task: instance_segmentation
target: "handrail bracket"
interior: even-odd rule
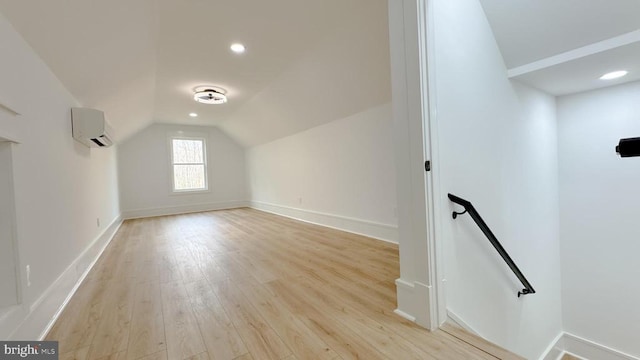
[[[467,212],[466,208],[463,212],[459,212],[453,211],[452,214],[452,218],[455,219],[457,218],[457,216],[466,214]]]
[[[534,294],[535,292],[534,290],[526,289],[526,288],[524,289],[523,290],[518,292],[518,299],[521,295]]]

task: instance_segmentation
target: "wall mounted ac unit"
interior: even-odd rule
[[[112,145],[113,141],[111,135],[112,131],[110,126],[106,121],[103,112],[98,110],[86,108],[71,108],[72,122],[72,130],[73,138],[83,144],[89,147],[108,147]]]

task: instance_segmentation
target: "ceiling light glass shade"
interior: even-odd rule
[[[230,48],[231,50],[236,53],[242,53],[245,51],[245,47],[243,44],[237,43],[235,43],[230,46]]]
[[[608,73],[600,77],[601,80],[610,80],[622,77],[628,74],[628,71],[620,70],[622,71],[616,71]]]
[[[206,89],[208,90],[199,91],[194,94],[194,100],[200,103],[209,104],[223,104],[227,102],[227,98],[225,94],[211,89]]]

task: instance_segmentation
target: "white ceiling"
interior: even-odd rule
[[[390,86],[386,0],[241,0],[227,1],[205,0],[64,0],[0,0],[0,10],[48,65],[68,89],[83,105],[104,110],[121,140],[154,122],[218,126],[244,146],[257,145],[355,113],[390,100]],[[640,29],[640,0],[480,0],[493,30],[511,77],[555,95],[561,95],[640,79],[640,32],[635,40],[619,43],[620,36]],[[192,98],[193,87],[206,84],[218,85],[228,90],[229,103],[219,106],[196,104]],[[623,79],[607,83],[597,80],[602,73],[616,69],[627,69],[631,73]],[[246,44],[247,52],[240,56],[229,51],[229,44],[237,41]],[[188,118],[190,112],[200,113],[198,118]]]
[[[563,62],[535,71],[528,72],[513,78],[555,95],[564,95],[621,84],[627,82],[640,80],[640,41],[630,44],[569,61]],[[600,80],[599,77],[606,73],[620,69],[626,69],[630,73],[625,77],[613,80]]]
[[[0,10],[31,46],[49,66],[70,92],[85,106],[103,109],[119,134],[130,134],[151,123],[153,110],[156,60],[155,50],[156,34],[154,30],[155,22],[154,0],[138,0],[134,1],[118,0],[101,1],[71,0],[66,1],[34,0],[23,1],[0,0]]]
[[[513,78],[555,95],[584,91],[629,81],[640,80],[637,65],[640,61],[640,47],[633,43],[621,45],[616,38],[640,29],[640,0],[480,0],[506,64]],[[629,69],[629,76],[613,82],[604,82],[597,79],[609,70]],[[640,42],[640,37],[636,37],[635,43]]]
[[[360,111],[377,104],[390,101],[386,0],[238,0],[228,1],[206,0],[105,0],[30,1],[0,0],[0,10],[47,64],[67,88],[84,106],[102,109],[117,131],[116,137],[122,140],[153,122],[219,126],[245,146],[256,145]],[[216,106],[199,104],[193,101],[193,87],[210,84],[226,88],[229,100],[227,104]],[[248,49],[242,56],[228,50],[232,42],[243,42]],[[197,118],[187,117],[190,112],[199,113]]]

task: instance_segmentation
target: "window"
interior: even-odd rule
[[[174,192],[202,191],[208,189],[207,183],[206,156],[206,145],[204,139],[192,138],[172,138],[171,140],[173,187]]]

